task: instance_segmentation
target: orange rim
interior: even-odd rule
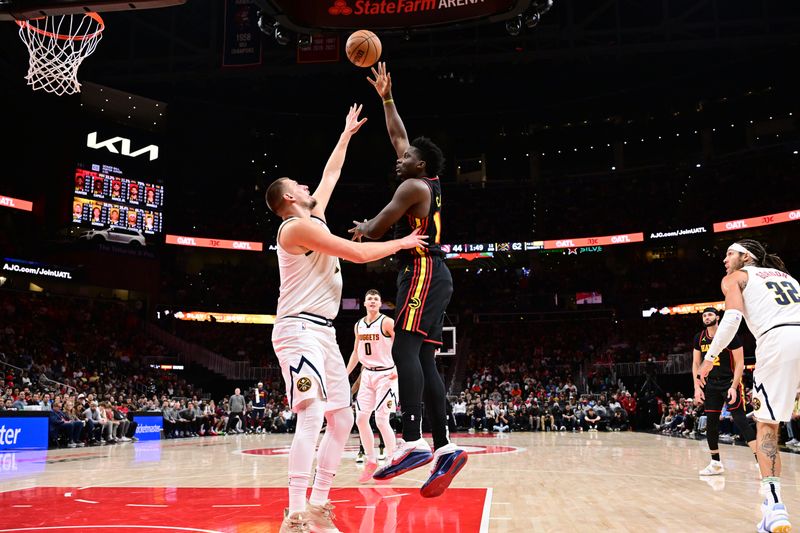
[[[90,12],[83,14],[93,19],[99,26],[98,30],[90,34],[80,36],[64,35],[45,31],[37,27],[31,25],[29,20],[20,21],[20,20],[15,21],[20,27],[29,29],[44,36],[55,39],[80,41],[93,38],[99,34],[104,30],[104,22],[98,13]],[[30,20],[40,20],[47,17],[39,17]]]

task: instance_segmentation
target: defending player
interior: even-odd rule
[[[379,243],[356,243],[331,235],[325,221],[325,210],[341,171],[349,141],[367,119],[358,119],[361,107],[350,107],[343,133],[325,167],[320,184],[312,196],[307,187],[287,178],[279,178],[268,187],[266,198],[269,208],[283,219],[277,235],[277,254],[281,281],[276,321],[272,335],[274,350],[279,360],[291,409],[297,414],[296,430],[289,455],[289,506],[285,511],[280,533],[295,533],[309,531],[316,533],[338,533],[328,495],[353,423],[349,384],[344,362],[337,344],[333,321],[340,307],[342,279],[338,257],[359,263],[374,261],[403,249],[424,246],[426,237],[414,232],[402,239]],[[317,453],[317,466],[310,501],[306,505],[306,497],[316,445],[324,418],[328,424]]]

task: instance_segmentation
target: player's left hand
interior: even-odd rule
[[[737,390],[735,386],[731,386],[728,390],[727,395],[727,399],[729,404],[733,404],[735,400],[736,400],[738,395]]]
[[[367,120],[367,118],[359,119],[359,115],[362,111],[363,105],[353,104],[350,108],[347,116],[344,131],[347,135],[354,135]]]
[[[362,230],[364,225],[367,221],[367,219],[364,219],[363,222],[356,221],[354,220],[355,227],[347,231],[353,235],[351,240],[355,241],[360,242],[363,236]]]
[[[699,367],[697,378],[701,385],[701,386],[705,386],[708,374],[709,374],[713,367],[713,361],[704,360],[700,368]]]

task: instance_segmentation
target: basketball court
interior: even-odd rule
[[[417,490],[427,476],[423,468],[385,483],[358,484],[359,467],[354,460],[358,446],[354,435],[350,440],[331,495],[340,528],[348,532],[450,532],[454,533],[552,531],[750,531],[761,516],[757,505],[758,473],[750,451],[744,446],[722,446],[725,475],[702,479],[695,473],[708,462],[703,441],[636,433],[513,433],[500,436],[459,434],[454,440],[470,451],[470,462],[443,497],[423,500]],[[92,448],[0,453],[0,533],[36,531],[246,532],[277,532],[287,503],[286,476],[290,435],[246,435],[147,442]],[[799,454],[784,453],[783,490],[789,510],[797,507]]]

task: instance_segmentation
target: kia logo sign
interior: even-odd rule
[[[88,148],[99,149],[104,148],[113,153],[135,158],[145,153],[149,153],[149,160],[152,161],[159,157],[159,147],[156,145],[150,145],[135,151],[131,151],[131,140],[121,137],[116,137],[98,142],[97,138],[99,133],[93,132],[88,134],[87,141]],[[119,144],[119,150],[117,147]]]

